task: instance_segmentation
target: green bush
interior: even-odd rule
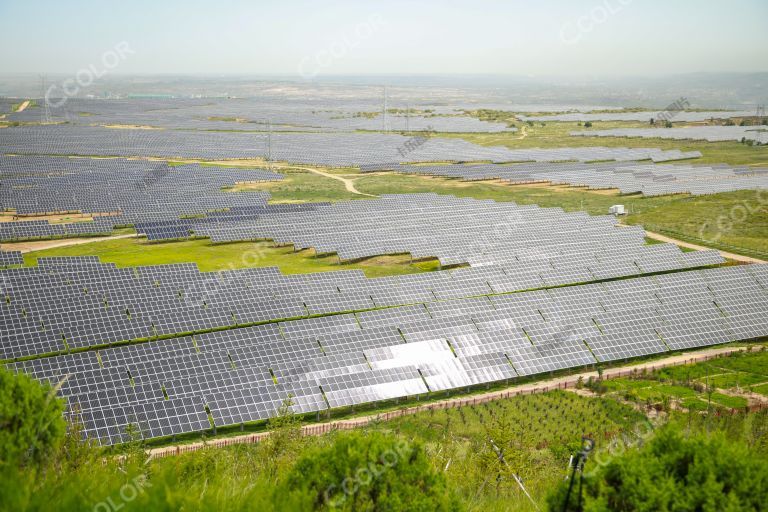
[[[17,375],[0,366],[0,462],[4,465],[8,464],[23,465],[38,465],[50,457],[62,443],[66,432],[66,423],[63,416],[63,403],[56,395],[55,391],[48,386],[41,386],[40,383],[23,374]]]
[[[339,435],[333,444],[308,450],[289,473],[282,487],[276,494],[275,502],[279,510],[340,510],[347,511],[370,510],[398,512],[402,510],[425,511],[439,511],[460,510],[460,504],[450,493],[442,475],[434,470],[421,446],[386,434],[375,432],[353,432]]]
[[[740,442],[730,441],[722,434],[713,435],[697,434],[687,437],[675,428],[665,427],[646,446],[632,449],[601,467],[591,476],[589,470],[596,462],[588,460],[584,482],[584,511],[753,511],[762,510],[768,500],[768,460],[752,451]],[[568,482],[560,485],[548,500],[550,510],[559,511],[563,509]],[[576,510],[577,495],[572,492],[568,510]],[[594,457],[595,460],[602,460],[608,457]]]

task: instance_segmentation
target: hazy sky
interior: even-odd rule
[[[440,0],[384,1],[346,0],[218,1],[136,0],[119,2],[74,0],[0,0],[0,72],[76,73],[83,69],[113,73],[202,73],[285,74],[308,78],[332,74],[413,73],[481,73],[535,75],[619,75],[768,70],[768,0],[527,0]]]

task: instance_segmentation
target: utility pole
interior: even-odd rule
[[[267,156],[268,168],[270,171],[272,167],[271,163],[272,159],[272,130],[271,117],[268,121],[268,127],[267,150]]]
[[[41,99],[44,103],[44,107],[41,111],[41,123],[51,123],[51,118],[50,107],[48,102],[46,86],[46,79],[44,75],[41,75]]]
[[[388,131],[387,114],[387,88],[385,84],[383,87],[383,109],[382,113],[383,117],[383,131],[386,132]]]
[[[408,103],[406,103],[406,133],[410,133],[409,123],[410,111],[410,107]]]
[[[762,120],[765,115],[765,105],[761,104],[758,104],[757,107],[756,114],[757,120],[757,124],[760,125],[762,124]]]

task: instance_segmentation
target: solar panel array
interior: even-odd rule
[[[182,239],[192,237],[203,236],[205,229],[219,229],[237,223],[255,222],[260,218],[275,215],[281,219],[280,215],[292,212],[314,212],[317,208],[330,205],[330,203],[302,203],[300,204],[270,204],[262,206],[242,207],[233,207],[223,211],[210,212],[201,217],[191,218],[184,218],[173,220],[145,221],[135,224],[137,233],[146,236],[149,241]]]
[[[471,295],[486,295],[718,264],[724,262],[716,251],[686,254],[671,244],[642,245],[642,230],[612,228],[618,233],[602,238],[571,234],[571,238],[580,241],[558,250],[541,246],[511,250],[506,259],[496,258],[494,262],[480,254],[471,258],[479,267],[459,269],[452,273],[431,273],[367,280],[362,272],[338,272],[313,276],[300,275],[282,276],[274,268],[233,270],[217,273],[200,273],[194,263],[154,267],[118,268],[111,264],[101,264],[96,257],[62,258],[39,258],[37,267],[27,267],[3,271],[0,292],[4,300],[0,309],[3,329],[0,333],[0,359],[13,359],[129,341],[245,325],[261,322],[440,300]]]
[[[6,268],[12,266],[23,265],[23,257],[21,251],[4,251],[0,250],[0,268]]]
[[[409,93],[409,98],[389,97],[390,105],[396,109],[387,113],[386,121],[382,113],[382,97],[380,89],[365,91],[358,87],[351,96],[346,89],[342,96],[322,95],[322,91],[314,89],[310,95],[275,94],[273,90],[261,90],[253,97],[192,99],[188,98],[149,98],[103,99],[68,98],[66,103],[52,97],[48,107],[52,121],[76,125],[139,126],[175,129],[255,131],[323,131],[380,130],[386,128],[394,131],[481,132],[516,131],[503,123],[484,121],[461,115],[464,111],[484,109],[518,112],[556,112],[600,110],[610,107],[595,105],[544,105],[489,102],[484,94],[480,101],[467,102],[465,94],[436,102],[433,89],[428,98],[420,100]],[[8,115],[10,121],[35,122],[40,120],[40,109],[32,108]],[[20,100],[7,100],[7,108],[1,112],[10,111],[10,106]],[[411,109],[411,115],[405,116],[405,108]]]
[[[373,130],[457,132],[499,132],[516,130],[503,123],[483,121],[473,117],[461,116],[452,108],[440,108],[427,104],[418,105],[418,111],[406,116],[404,109],[388,113],[385,119],[381,112],[381,99],[377,98],[375,103],[363,101],[324,101],[321,106],[316,102],[284,97],[270,99],[263,98],[149,99],[93,100],[76,98],[61,99],[51,98],[49,108],[52,121],[82,126],[126,126],[194,130],[277,131],[340,131]],[[13,121],[34,122],[41,120],[39,109],[30,109],[23,112],[9,115],[8,119]]]
[[[762,144],[768,144],[768,127],[764,126],[759,127],[747,126],[691,126],[676,128],[620,128],[604,130],[578,131],[571,132],[570,136],[605,137],[627,137],[656,138],[680,140],[703,140],[711,142],[728,141],[740,141],[744,139],[758,142]]]
[[[52,224],[45,220],[13,222],[0,223],[0,241],[92,234],[109,234],[115,226],[136,224],[142,222],[176,221],[183,216],[193,216],[212,212],[235,217],[245,211],[266,211],[269,194],[265,192],[232,193],[221,189],[241,182],[261,182],[283,179],[282,175],[263,170],[222,168],[193,165],[170,166],[166,163],[119,159],[79,159],[48,157],[0,156],[0,210],[14,210],[17,216],[73,212],[96,215],[92,220],[67,224]]]
[[[119,130],[86,126],[52,125],[48,126],[23,126],[5,129],[0,132],[0,153],[28,155],[68,155],[221,159],[271,158],[272,160],[333,166],[354,166],[379,163],[451,161],[465,162],[470,161],[512,162],[517,161],[587,161],[610,160],[625,161],[651,159],[655,161],[667,161],[700,156],[697,152],[687,153],[649,148],[591,147],[541,149],[537,148],[512,150],[501,146],[484,147],[460,139],[375,133],[276,133],[272,135],[232,132],[165,130]]]
[[[688,111],[673,110],[669,111],[639,111],[617,112],[577,112],[538,116],[516,116],[523,121],[547,122],[552,121],[576,122],[621,121],[630,121],[647,122],[651,119],[660,120],[667,118],[675,122],[699,122],[714,119],[723,119],[749,117],[755,116],[755,111]]]
[[[662,256],[668,269],[686,267],[683,254],[674,246],[645,246],[643,228],[617,226],[612,216],[595,217],[582,212],[568,213],[559,208],[541,208],[537,206],[430,194],[407,194],[403,195],[386,195],[374,200],[341,202],[316,208],[218,224],[196,224],[190,228],[198,236],[210,237],[213,242],[270,240],[279,245],[291,244],[298,249],[313,248],[317,254],[335,253],[343,260],[353,260],[382,255],[408,253],[415,259],[436,257],[443,266],[466,264],[474,266],[503,265],[526,281],[539,278],[530,276],[530,272],[541,272],[545,281],[560,284],[590,280],[593,274],[631,275],[637,273],[637,266],[625,264],[634,260],[644,269],[647,260]]]
[[[473,297],[477,291],[464,284],[439,301],[428,289],[436,283],[462,281],[472,269],[368,280],[358,272],[332,272],[319,275],[283,276],[275,269],[242,270],[235,282],[247,281],[252,293],[261,290],[275,298],[291,291],[335,297],[324,316],[229,329],[7,364],[12,369],[25,372],[40,380],[57,384],[66,376],[59,392],[68,401],[68,414],[77,414],[84,425],[84,434],[104,446],[127,441],[126,427],[133,424],[145,438],[168,436],[267,419],[275,415],[285,399],[291,398],[293,412],[305,413],[506,380],[585,365],[768,335],[768,266],[754,265],[685,272],[510,294]],[[40,269],[9,270],[2,275],[23,276],[27,287],[42,292],[37,277],[47,276],[46,287],[57,297],[66,285],[82,291],[80,302],[103,297],[106,310],[131,310],[134,321],[149,315],[116,296],[114,283],[99,289],[109,275],[122,278],[122,292],[133,292],[136,302],[155,303],[172,298],[139,297],[132,282],[157,281],[157,294],[199,278],[191,265],[118,269],[89,258],[71,259],[61,258],[42,261]],[[409,292],[391,308],[349,312],[339,300],[364,288],[374,304],[377,292],[386,297],[392,289]],[[74,320],[70,333],[73,340],[88,334],[97,323]],[[24,296],[12,289],[10,307],[18,307]],[[198,306],[198,311],[217,311],[219,306]],[[62,319],[77,316],[77,312],[61,311]]]
[[[437,101],[432,97],[389,98],[390,109],[385,120],[383,114],[381,89],[366,91],[357,88],[352,96],[347,89],[341,97],[329,96],[321,97],[321,91],[313,90],[311,96],[276,94],[272,91],[260,91],[256,97],[222,98],[142,98],[108,99],[68,98],[66,102],[58,98],[50,98],[49,109],[52,121],[82,126],[135,126],[192,130],[274,131],[343,131],[388,129],[394,131],[481,132],[516,131],[504,123],[485,121],[461,115],[464,111],[493,110],[521,113],[552,112],[547,115],[517,115],[521,121],[543,122],[554,121],[636,121],[641,122],[671,116],[674,121],[695,122],[718,119],[753,117],[756,112],[740,110],[687,112],[677,110],[665,111],[651,110],[643,111],[610,112],[611,106],[598,105],[514,104],[488,101],[484,96],[480,101],[466,102],[466,94]],[[29,108],[19,113],[9,113],[6,118],[11,121],[38,122],[41,115],[39,108]],[[22,100],[0,100],[0,113],[9,112],[11,105]],[[411,109],[411,115],[405,116],[406,107]],[[43,99],[36,102],[42,106]]]
[[[66,414],[79,416],[86,436],[105,446],[128,441],[127,426],[134,425],[144,438],[171,436],[272,418],[288,397],[295,413],[306,413],[494,382],[613,360],[768,335],[768,266],[749,266],[678,272],[723,264],[717,251],[684,253],[672,244],[645,245],[641,227],[616,227],[614,218],[432,194],[388,195],[376,200],[305,204],[267,205],[268,193],[222,191],[238,182],[278,180],[283,176],[262,170],[178,166],[120,158],[98,159],[60,158],[53,155],[226,159],[258,158],[374,170],[418,162],[614,162],[610,164],[493,165],[421,167],[422,172],[448,172],[470,180],[497,167],[527,172],[527,179],[575,177],[621,181],[629,187],[714,181],[717,169],[686,167],[675,171],[635,161],[663,162],[699,157],[701,153],[642,148],[599,147],[510,149],[475,145],[460,139],[357,132],[352,130],[508,131],[508,126],[456,115],[455,107],[419,105],[420,115],[377,114],[379,97],[351,106],[349,100],[218,99],[93,101],[72,98],[51,114],[67,124],[11,127],[0,131],[0,208],[23,220],[0,223],[0,241],[109,233],[118,225],[133,225],[151,241],[206,236],[214,241],[267,240],[351,260],[386,254],[410,253],[413,258],[435,258],[451,270],[369,279],[359,270],[285,276],[276,268],[250,268],[203,274],[194,263],[120,268],[91,256],[39,258],[35,267],[25,267],[19,252],[0,252],[0,359],[10,368],[57,385],[68,405]],[[55,224],[22,216],[76,212],[92,221]],[[8,115],[14,121],[38,121],[39,108]],[[731,168],[727,182],[761,179]],[[164,129],[109,129],[110,124]]]
[[[6,114],[12,112],[12,106],[18,103],[20,100],[10,98],[0,97],[0,114]]]
[[[480,164],[463,165],[459,164],[423,165],[367,166],[361,169],[362,173],[389,170],[406,173],[464,179],[468,181],[498,179],[515,184],[522,184],[546,182],[556,185],[567,185],[600,189],[617,189],[622,193],[642,193],[647,196],[687,193],[694,195],[700,195],[741,190],[754,190],[768,188],[768,168],[692,165],[657,165],[640,162],[632,163],[602,163],[543,163],[510,165]]]

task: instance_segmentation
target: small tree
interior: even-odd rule
[[[74,404],[70,406],[70,413],[67,418],[67,434],[60,448],[59,455],[56,457],[55,464],[61,471],[72,471],[93,462],[98,455],[98,451],[94,449],[95,443],[85,439],[84,431],[85,427],[82,422],[80,408],[78,404]]]
[[[262,453],[266,458],[267,475],[275,478],[281,471],[294,462],[303,445],[303,439],[300,420],[292,411],[293,399],[289,396],[281,405],[276,416],[270,419],[267,425],[270,434],[263,443]]]
[[[584,123],[584,127],[589,128],[591,128],[593,124],[592,123],[591,121],[588,121]]]

